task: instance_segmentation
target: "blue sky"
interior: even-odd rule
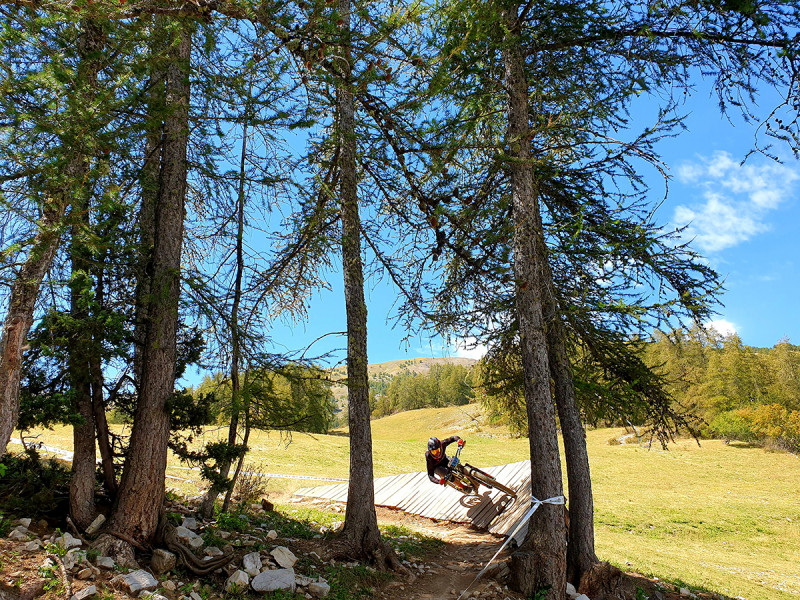
[[[682,109],[688,129],[675,138],[665,140],[657,147],[671,175],[668,196],[657,213],[657,220],[666,227],[689,226],[686,233],[693,245],[723,277],[726,290],[717,316],[711,325],[722,335],[736,331],[748,346],[770,347],[783,338],[800,345],[800,321],[794,313],[800,291],[800,200],[800,163],[779,146],[772,150],[782,158],[781,164],[754,153],[741,165],[753,146],[755,130],[737,115],[720,116],[715,99],[706,92],[697,92]],[[367,296],[370,363],[424,356],[481,356],[483,349],[470,350],[457,346],[445,347],[441,341],[407,334],[402,328],[392,326],[390,316],[395,298],[393,289],[384,282],[369,281]],[[340,273],[332,272],[328,279],[332,289],[318,293],[312,300],[308,322],[276,327],[272,334],[274,341],[288,349],[300,349],[325,333],[345,330],[344,303]],[[345,338],[341,336],[329,336],[311,348],[309,356],[340,348],[339,356],[344,357]],[[655,177],[651,180],[654,204],[663,199],[664,183]],[[641,115],[652,113],[652,107],[644,98]]]

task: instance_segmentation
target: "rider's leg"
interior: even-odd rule
[[[447,467],[443,466],[439,466],[434,470],[434,474],[441,479],[447,479],[449,476],[449,470]]]

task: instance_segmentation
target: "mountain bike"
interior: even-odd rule
[[[462,464],[460,460],[460,453],[463,447],[460,443],[457,452],[451,459],[449,465],[449,474],[446,479],[447,485],[466,495],[477,495],[479,486],[482,485],[490,489],[496,489],[513,498],[517,496],[516,492],[507,486],[498,482],[493,476],[481,470],[466,463]]]

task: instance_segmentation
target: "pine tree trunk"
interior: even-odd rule
[[[94,419],[96,435],[101,458],[104,486],[109,497],[114,499],[117,489],[117,483],[114,468],[113,453],[110,440],[110,433],[106,416],[106,406],[103,394],[103,386],[104,380],[99,353],[92,357],[90,366],[92,373],[92,408]]]
[[[571,366],[565,345],[566,333],[557,313],[555,300],[552,291],[546,295],[550,299],[547,303],[548,326],[547,331],[549,363],[555,390],[556,402],[564,442],[569,494],[569,522],[567,556],[567,578],[577,589],[581,578],[598,560],[595,552],[594,539],[593,498],[590,469],[585,437],[574,389]]]
[[[540,255],[537,239],[541,234],[538,198],[531,161],[527,80],[525,76],[524,57],[517,41],[516,20],[518,9],[516,3],[506,15],[507,37],[504,51],[505,83],[508,96],[508,134],[511,157],[510,167],[515,231],[513,245],[516,286],[516,307],[519,324],[524,388],[529,429],[532,495],[540,500],[563,495],[563,489],[554,404],[550,389],[550,375],[542,300],[546,287],[544,273],[545,256]],[[545,598],[556,600],[564,597],[566,581],[566,532],[561,506],[543,505],[534,514],[529,524],[528,533],[519,552],[512,555],[512,586],[526,595],[533,595],[548,588]]]
[[[90,228],[90,199],[86,192],[88,169],[88,148],[80,148],[71,162],[69,177],[75,189],[71,212],[72,216],[70,249],[71,269],[70,292],[70,313],[74,324],[78,324],[78,328],[73,332],[69,349],[69,372],[76,412],[80,415],[82,422],[73,426],[73,449],[72,474],[70,482],[70,513],[77,526],[84,529],[90,525],[96,515],[94,494],[96,460],[95,433],[91,381],[90,357],[94,349],[94,342],[88,320],[90,315],[85,303],[85,295],[92,285],[91,277],[92,269],[90,249],[86,247],[84,232]],[[96,60],[89,64],[89,56],[98,52],[102,46],[102,29],[93,21],[83,20],[78,47],[81,64],[79,68],[79,80],[83,88],[86,104],[93,101],[93,92],[97,86],[98,65]]]
[[[39,223],[39,230],[24,262],[11,288],[7,312],[0,340],[0,454],[5,453],[11,435],[17,424],[19,415],[19,392],[23,353],[27,348],[27,335],[32,324],[35,305],[43,279],[50,267],[60,241],[60,230],[65,214],[67,199],[63,194],[45,201]]]
[[[112,499],[116,496],[117,485],[111,443],[111,439],[106,416],[106,404],[104,396],[104,376],[102,368],[101,345],[105,334],[96,327],[94,333],[92,351],[89,360],[91,382],[92,406],[97,443],[100,453],[104,484],[108,497]],[[105,267],[103,258],[96,267],[95,300],[98,307],[102,310],[105,306]]]
[[[164,18],[155,16],[150,37],[151,71],[148,88],[148,120],[146,127],[144,162],[140,175],[141,199],[139,215],[139,238],[135,271],[136,283],[134,303],[134,342],[133,377],[137,391],[141,386],[143,355],[148,324],[148,302],[152,275],[146,270],[152,261],[155,233],[155,209],[159,192],[159,180],[162,162],[163,126],[162,117],[164,113],[165,57],[166,48]]]
[[[148,270],[152,274],[145,341],[142,353],[141,386],[129,449],[109,528],[139,542],[147,542],[155,535],[163,505],[169,422],[166,404],[174,389],[176,346],[180,284],[180,262],[183,238],[187,167],[189,80],[191,36],[187,27],[172,33],[176,38],[169,47],[169,63],[166,73],[166,96],[169,110],[165,119],[160,183],[154,214],[156,224],[151,266]]]
[[[350,448],[350,472],[345,520],[342,537],[351,555],[375,562],[380,569],[393,566],[380,536],[374,502],[374,482],[370,417],[367,348],[367,308],[365,302],[357,186],[355,122],[355,102],[350,86],[350,62],[351,0],[338,0],[339,14],[343,21],[341,28],[343,38],[342,53],[346,61],[337,89],[337,105],[340,185],[340,213],[342,228],[342,251],[348,344],[347,349],[348,413]]]

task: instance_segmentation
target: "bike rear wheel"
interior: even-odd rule
[[[488,487],[497,489],[514,498],[517,496],[516,492],[507,486],[499,482],[492,476],[476,468],[472,467],[469,472],[470,476],[480,483]]]

